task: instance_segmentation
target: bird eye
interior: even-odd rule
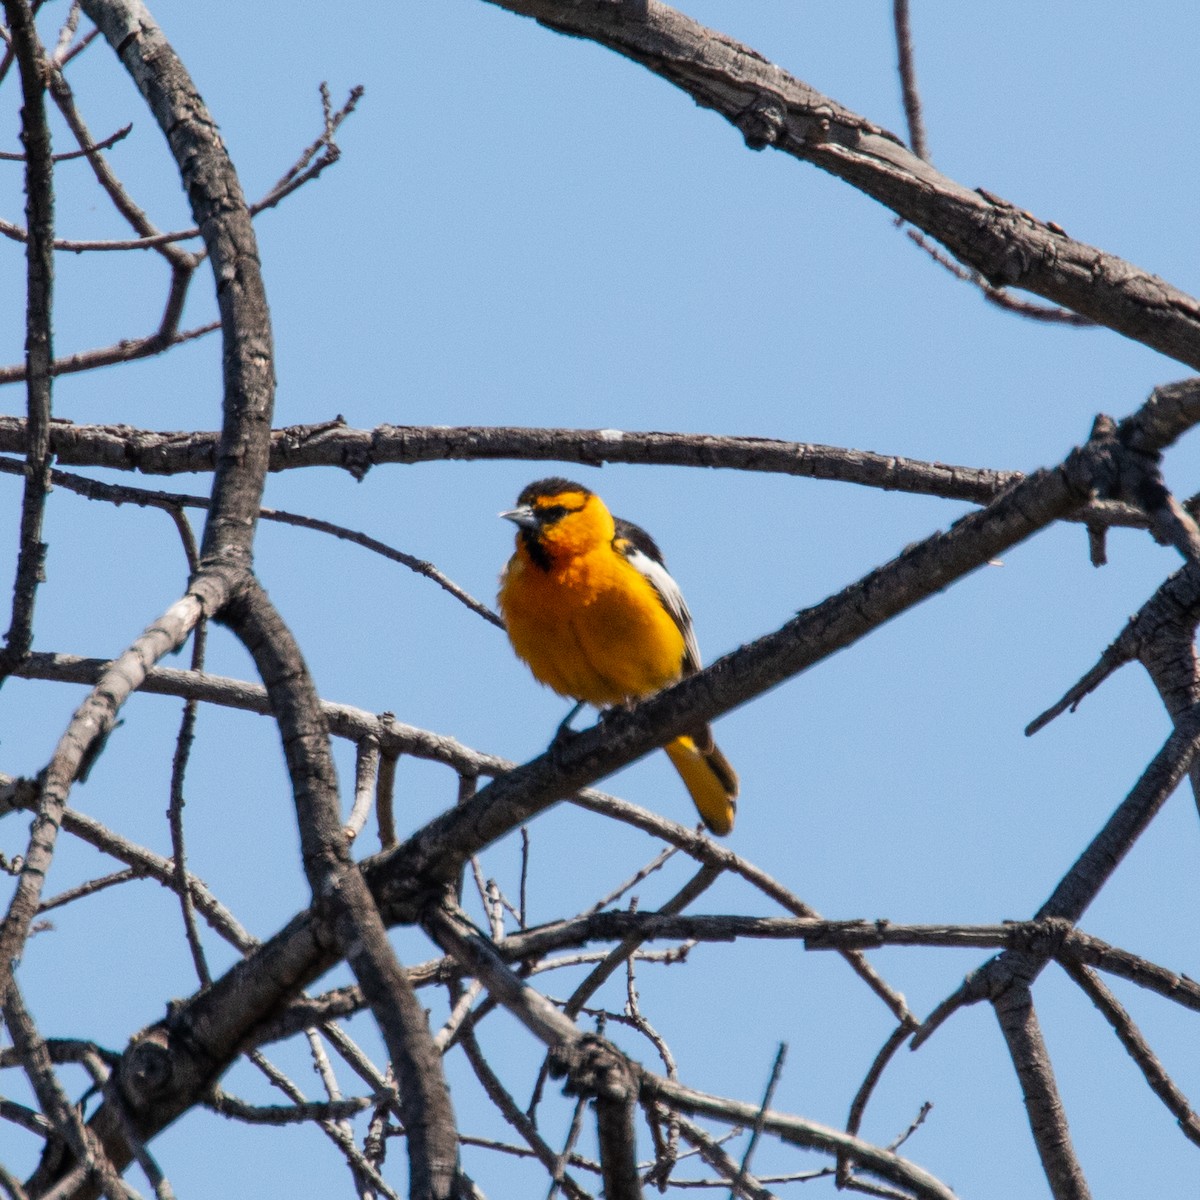
[[[562,504],[541,507],[539,511],[541,520],[546,523],[557,521],[566,515],[569,510]]]

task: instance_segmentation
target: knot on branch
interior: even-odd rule
[[[1160,544],[1175,546],[1184,557],[1194,563],[1200,562],[1200,527],[1191,513],[1171,495],[1161,471],[1162,445],[1144,424],[1140,413],[1118,425],[1102,413],[1095,420],[1086,455],[1090,486],[1094,494],[1103,498],[1121,500],[1135,507],[1145,514],[1151,533]]]
[[[775,144],[780,140],[787,127],[787,108],[782,98],[769,93],[760,93],[736,117],[734,123],[742,134],[748,148],[758,151]]]
[[[1032,921],[1022,922],[1014,926],[1010,948],[1018,954],[1036,960],[1039,964],[1058,956],[1066,940],[1073,933],[1074,925],[1070,921],[1060,917],[1048,917]]]
[[[173,1056],[163,1040],[165,1035],[160,1029],[138,1041],[128,1049],[122,1058],[119,1071],[119,1083],[122,1091],[128,1098],[135,1109],[147,1106],[168,1090],[174,1074]]]
[[[1036,264],[1036,254],[1031,250],[1029,240],[1024,234],[1029,224],[1035,221],[1031,214],[1024,212],[1008,201],[981,188],[976,191],[989,205],[973,219],[981,235],[980,246],[991,246],[977,265],[980,273],[994,288],[1019,286]]]
[[[636,1099],[639,1089],[639,1080],[633,1064],[606,1040],[594,1034],[584,1034],[577,1041],[557,1046],[550,1052],[548,1064],[549,1074],[554,1078],[567,1078],[564,1091],[567,1095],[584,1096],[625,1105],[630,1104]]]
[[[1094,421],[1088,445],[1092,453],[1090,461],[1092,490],[1099,498],[1125,500],[1148,512],[1162,506],[1166,492],[1159,469],[1159,455],[1156,450],[1139,449],[1135,424],[1123,429],[1107,414],[1098,414]]]

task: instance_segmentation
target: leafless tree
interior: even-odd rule
[[[202,96],[141,0],[76,0],[52,45],[38,32],[36,0],[3,0],[7,27],[1,73],[19,77],[26,214],[0,232],[26,245],[26,356],[0,379],[25,388],[25,415],[0,418],[0,469],[23,478],[11,617],[0,677],[82,685],[86,693],[37,778],[0,777],[0,812],[33,814],[29,839],[1,862],[13,879],[0,932],[0,997],[9,1040],[0,1067],[25,1076],[36,1105],[0,1098],[5,1147],[27,1138],[41,1146],[37,1170],[20,1180],[0,1149],[0,1190],[15,1200],[135,1194],[123,1175],[136,1162],[159,1197],[173,1192],[151,1149],[159,1132],[202,1106],[247,1124],[315,1123],[345,1160],[358,1196],[481,1196],[459,1163],[462,1144],[538,1160],[553,1196],[628,1198],[684,1186],[679,1163],[699,1164],[704,1185],[757,1199],[813,1177],[884,1197],[951,1198],[950,1187],[898,1151],[859,1136],[873,1091],[902,1046],[919,1046],[965,1005],[990,1003],[1011,1058],[1050,1191],[1060,1200],[1089,1196],[1034,1005],[1043,969],[1059,969],[1099,1010],[1185,1137],[1200,1144],[1200,1120],[1103,979],[1117,975],[1190,1011],[1200,1010],[1198,984],[1080,930],[1078,922],[1160,807],[1193,766],[1200,739],[1200,673],[1193,638],[1200,611],[1200,528],[1163,482],[1161,458],[1200,418],[1200,388],[1191,377],[1158,389],[1118,420],[1099,415],[1087,443],[1030,475],[765,439],[569,429],[315,426],[273,430],[273,337],[252,222],[338,161],[337,132],[360,98],[357,89],[339,106],[324,88],[322,129],[272,190],[250,204]],[[445,736],[318,696],[300,646],[254,570],[257,521],[287,521],[355,542],[426,575],[488,622],[499,619],[430,564],[339,525],[261,506],[267,473],[333,466],[352,472],[421,461],[492,458],[710,466],[808,477],[970,502],[974,511],[694,676],[519,765]],[[1122,665],[1139,661],[1161,696],[1175,728],[1140,780],[1027,921],[980,925],[831,921],[733,849],[594,788],[613,771],[832,655],[1056,521],[1085,525],[1098,562],[1111,525],[1144,528],[1184,559],[1037,728],[1078,702]],[[628,57],[734,124],[752,150],[773,149],[820,168],[889,208],[928,252],[991,300],[1035,320],[1093,324],[1200,367],[1200,303],[1170,285],[985,191],[968,189],[930,165],[905,0],[894,4],[908,143],[725,36],[654,0],[493,0],[500,7]],[[835,953],[891,1020],[840,1129],[773,1107],[773,1084],[759,1095],[715,1096],[688,1085],[638,997],[635,971],[644,963],[683,960],[694,945],[768,938]],[[311,904],[262,941],[187,866],[183,787],[199,705],[271,715],[285,752]],[[183,1000],[143,995],[145,1028],[124,1047],[101,1046],[83,1011],[74,1039],[46,1037],[22,987],[20,960],[44,913],[149,877],[176,896],[198,988]],[[191,569],[187,589],[111,662],[34,648],[50,489],[163,510],[176,525]],[[506,833],[536,837],[536,816],[564,798],[646,835],[648,865],[585,910],[529,926],[523,876],[507,890],[485,877],[477,856]],[[211,332],[223,339],[221,429],[172,432],[55,422],[51,398],[56,377],[160,354]],[[186,701],[171,763],[168,857],[71,806],[72,787],[90,771],[136,691]],[[83,51],[124,67],[169,143],[195,227],[164,233],[139,206],[105,155],[127,130],[96,137],[85,122],[68,77]],[[155,330],[63,357],[54,354],[54,257],[60,252],[156,254],[165,269],[162,319]],[[977,948],[991,955],[929,1015],[915,1013],[869,957],[881,946]],[[73,241],[56,228],[53,188],[58,162],[81,156],[130,232],[125,241]],[[401,829],[392,803],[395,765],[402,756],[428,760],[456,780],[457,802],[421,827]],[[542,1043],[532,1103],[521,1103],[479,1037],[496,1010],[505,1009]],[[467,1063],[480,1091],[456,1104],[491,1103],[513,1132],[506,1143],[464,1134],[442,1071],[448,1055]],[[114,871],[56,896],[46,891],[62,833],[114,860]],[[74,469],[212,473],[207,497],[111,483]],[[206,628],[215,619],[253,656],[258,683],[206,673]],[[669,856],[692,860],[688,881],[652,912],[618,904]],[[720,876],[737,878],[778,915],[688,912]],[[267,1055],[286,1039],[308,1045],[325,1092],[315,1101]],[[227,1091],[221,1080],[236,1062],[252,1063],[285,1097],[277,1106],[254,1105]],[[211,269],[220,321],[184,329],[185,300]],[[797,1150],[793,1172],[758,1176],[751,1157],[763,1138]],[[347,817],[333,764],[332,738],[353,744],[358,764]],[[387,930],[419,928],[435,950],[427,962],[402,964]],[[565,1080],[569,1135],[553,1142],[539,1114],[560,1101],[548,1079]],[[375,1056],[350,1037],[344,1021],[365,1010],[375,1019],[384,1050]],[[549,971],[583,972],[567,999],[554,999],[537,981]],[[632,1028],[655,1065],[636,1060],[607,1035],[618,1024]],[[229,970],[211,969],[204,940],[215,935],[237,954]],[[448,1017],[431,1031],[421,989],[444,991]],[[338,962],[352,971],[351,986],[307,991]],[[50,149],[51,109],[76,141],[64,155]],[[363,858],[353,852],[373,819],[381,849]],[[618,1010],[600,989],[619,972],[627,984]],[[62,1068],[86,1071],[87,1089],[73,1096]],[[402,1137],[408,1183],[385,1156]],[[189,669],[159,665],[191,641]],[[358,1079],[355,1095],[343,1094],[334,1063]],[[194,539],[188,509],[202,514],[203,535]]]

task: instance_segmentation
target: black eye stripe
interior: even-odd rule
[[[584,504],[572,507],[562,504],[543,505],[538,503],[536,510],[539,520],[546,524],[557,521],[569,514],[582,511]]]

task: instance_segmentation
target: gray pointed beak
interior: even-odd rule
[[[502,518],[509,520],[521,527],[531,529],[537,527],[539,523],[537,515],[532,507],[528,505],[523,505],[511,510],[504,511],[498,514]]]

